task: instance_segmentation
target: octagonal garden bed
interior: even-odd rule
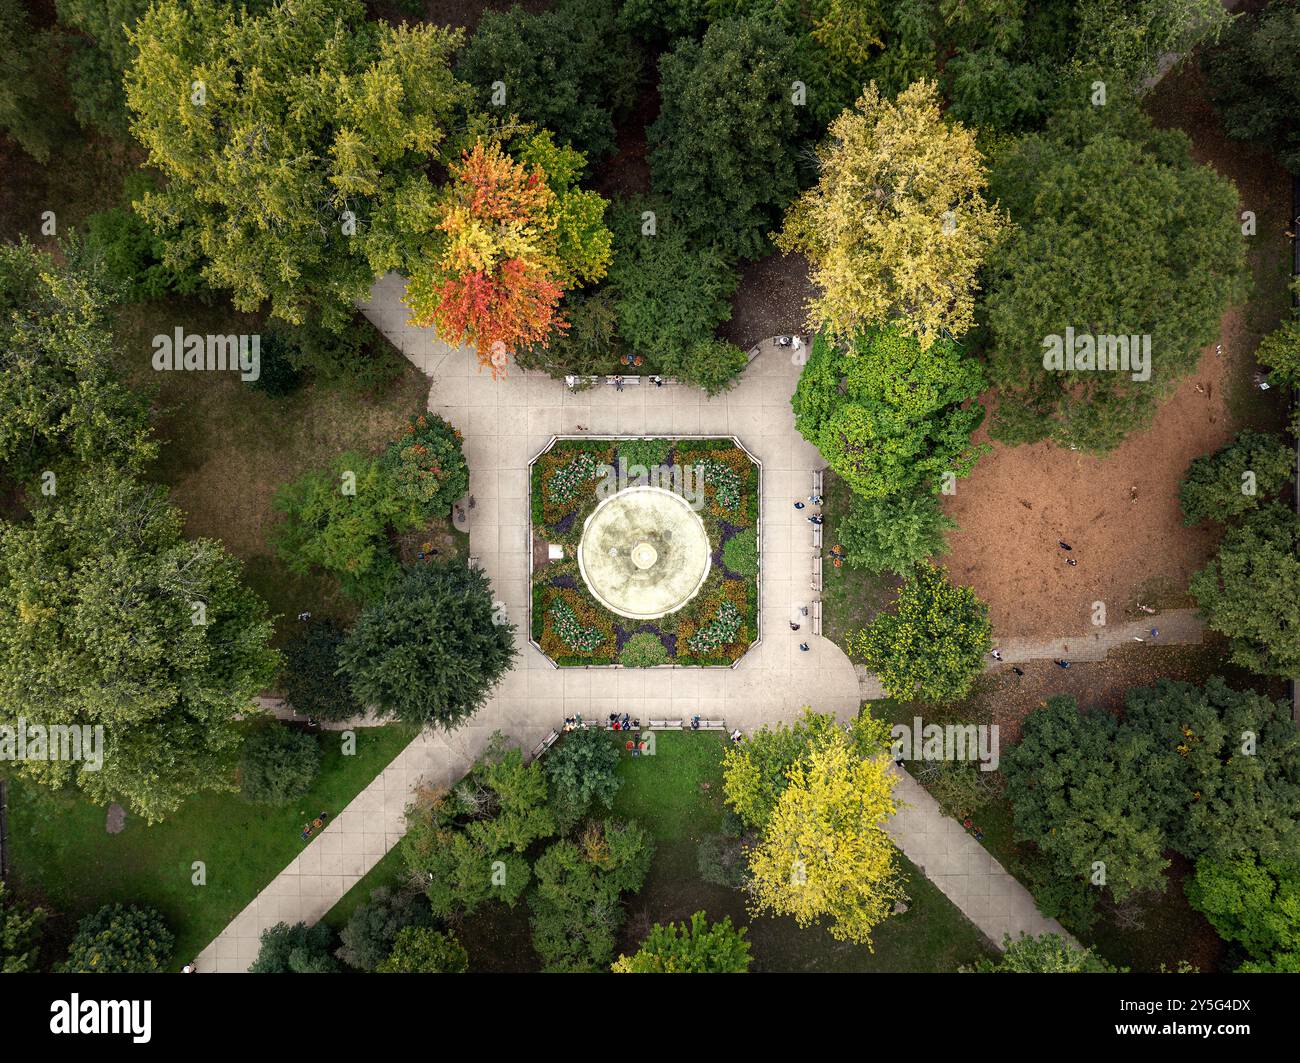
[[[732,666],[760,637],[759,601],[761,464],[733,437],[597,437],[555,437],[530,465],[531,642],[558,666]]]

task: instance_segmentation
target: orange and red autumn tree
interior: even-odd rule
[[[415,325],[434,325],[447,343],[473,343],[481,364],[492,366],[494,374],[504,368],[507,354],[526,344],[545,344],[548,337],[567,326],[556,309],[566,288],[601,277],[608,265],[610,237],[602,222],[606,201],[576,185],[586,158],[569,147],[557,147],[544,130],[521,144],[514,159],[497,140],[479,139],[451,168],[451,178],[434,212],[437,219],[426,253],[413,269],[406,297]]]

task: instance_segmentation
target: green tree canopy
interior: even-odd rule
[[[760,20],[733,18],[711,24],[701,43],[684,37],[660,61],[661,111],[648,131],[652,188],[669,201],[694,244],[714,244],[729,256],[753,259],[764,256],[772,248],[768,236],[797,192],[798,123],[792,98],[794,76],[791,55],[792,41],[783,31]]]
[[[440,918],[472,913],[488,901],[499,900],[513,907],[526,888],[532,875],[523,854],[533,843],[556,833],[556,821],[548,803],[547,781],[540,762],[524,763],[521,750],[507,746],[503,736],[497,733],[468,775],[449,792],[430,793],[408,811],[408,832],[402,843],[405,863],[424,888],[434,915]]]
[[[1235,139],[1252,142],[1273,152],[1281,163],[1293,173],[1300,173],[1300,4],[1293,0],[1273,0],[1268,5],[1237,15],[1216,48],[1206,50],[1201,57],[1209,96],[1221,114],[1226,132]]]
[[[291,925],[281,922],[262,932],[259,954],[249,969],[249,973],[283,974],[338,973],[342,969],[334,956],[334,933],[326,923],[319,922],[309,927],[304,921]]]
[[[181,515],[168,501],[164,488],[139,484],[119,473],[101,468],[55,499],[42,501],[25,524],[0,524],[0,711],[9,725],[19,713],[31,723],[103,726],[103,763],[99,771],[90,760],[23,761],[18,771],[52,787],[74,782],[95,802],[119,801],[152,822],[175,810],[186,796],[208,790],[232,789],[233,756],[241,741],[236,719],[276,674],[279,655],[268,646],[272,628],[264,603],[241,582],[241,566],[216,541],[183,539]]]
[[[1252,511],[1240,525],[1230,528],[1208,566],[1192,577],[1189,590],[1210,627],[1231,639],[1232,661],[1259,674],[1299,677],[1300,669],[1300,518],[1285,505],[1275,502]]]
[[[878,614],[872,623],[851,638],[850,648],[879,678],[891,696],[934,703],[959,700],[968,694],[992,644],[987,605],[969,588],[950,584],[946,569],[926,563],[916,565],[899,590],[892,610]]]
[[[452,562],[422,564],[408,570],[386,595],[362,612],[339,654],[342,667],[350,677],[355,694],[364,703],[408,723],[451,730],[474,714],[516,657],[514,625],[503,621],[494,604],[488,579],[481,570]]]
[[[77,974],[99,973],[120,974],[161,973],[173,949],[174,937],[160,913],[153,908],[135,905],[108,904],[80,920],[66,959],[59,969],[62,973]]]
[[[1121,730],[1114,716],[1103,710],[1080,712],[1073,697],[1058,695],[1024,719],[1020,740],[1002,759],[1017,837],[1035,843],[1061,876],[1108,889],[1118,901],[1140,891],[1163,891],[1166,844],[1163,797],[1171,791],[1171,778],[1141,768],[1158,746],[1152,735],[1129,728]]]
[[[317,720],[339,722],[363,714],[365,710],[354,694],[347,676],[339,673],[339,651],[346,636],[344,629],[334,621],[326,619],[305,622],[284,647],[284,666],[282,682],[286,700],[296,713]]]
[[[364,971],[379,970],[394,951],[399,934],[409,928],[428,927],[432,920],[427,901],[420,895],[381,887],[371,891],[368,900],[356,908],[340,935],[340,947],[337,952],[338,958],[351,967]]]
[[[1192,462],[1180,486],[1179,497],[1185,523],[1191,525],[1213,520],[1226,523],[1255,509],[1265,500],[1274,499],[1284,492],[1295,471],[1295,452],[1279,436],[1247,429],[1239,433],[1232,442],[1213,454],[1199,457]]]
[[[147,195],[139,208],[154,229],[167,236],[170,266],[199,263],[212,287],[230,289],[235,306],[252,312],[268,300],[273,314],[296,324],[313,315],[336,329],[346,323],[354,301],[366,295],[375,276],[404,265],[407,237],[430,210],[433,187],[426,172],[469,93],[450,73],[449,58],[460,41],[459,31],[434,26],[396,27],[366,20],[361,0],[306,0],[272,6],[263,13],[236,11],[216,0],[161,0],[143,13],[128,38],[137,53],[125,78],[133,131],[168,182],[163,190]]]
[[[0,245],[0,461],[11,478],[22,481],[48,470],[57,473],[102,461],[123,469],[138,469],[158,453],[150,434],[147,401],[120,384],[110,353],[115,345],[110,318],[111,304],[100,274],[85,257],[81,245],[73,243],[63,248],[72,261],[66,266],[56,266],[50,256],[24,241]]]
[[[1231,182],[1190,158],[1188,137],[1176,130],[1157,130],[1131,101],[1112,93],[1105,106],[1075,105],[1057,115],[1046,133],[1030,135],[998,159],[990,185],[1017,227],[990,255],[986,300],[991,378],[1001,391],[993,434],[1008,444],[1051,440],[1098,453],[1115,448],[1127,433],[1148,425],[1160,401],[1197,362],[1201,347],[1213,339],[1227,305],[1245,295],[1244,242],[1237,214],[1237,194]],[[1052,364],[1053,338],[1063,346],[1070,335],[1106,344],[1104,337],[1149,337],[1149,365],[1130,363],[1130,370],[1089,368],[1086,346],[1080,345],[1083,368]]]
[[[419,974],[462,973],[468,970],[468,954],[454,935],[422,926],[403,927],[397,934],[390,955],[375,967],[376,973],[415,973]]]
[[[878,499],[867,499],[857,495],[852,496],[848,513],[844,515],[836,529],[837,542],[845,548],[845,560],[848,565],[877,573],[888,571],[905,577],[916,564],[934,557],[946,550],[945,532],[957,524],[943,514],[936,495],[918,492]]]
[[[553,797],[552,802],[562,829],[570,827],[579,820],[597,803],[608,812],[622,781],[618,774],[619,750],[603,730],[585,728],[567,733],[560,742],[548,752],[544,764]]]
[[[640,59],[628,36],[616,27],[614,6],[606,0],[563,0],[555,8],[535,15],[516,5],[507,12],[486,11],[456,63],[456,74],[475,88],[478,107],[489,112],[496,107],[549,130],[593,159],[612,153],[615,147],[615,119],[625,114],[633,102],[640,73]],[[504,86],[504,103],[496,98],[497,82]]]
[[[35,970],[40,950],[40,931],[47,914],[43,908],[30,908],[6,892],[5,882],[0,882],[0,974],[31,972]]]
[[[715,328],[731,316],[730,297],[737,287],[738,275],[725,256],[714,247],[693,245],[677,215],[658,200],[635,200],[619,206],[610,220],[614,238],[614,256],[607,286],[614,291],[618,333],[630,349],[650,359],[652,367],[667,376],[681,371],[684,354],[713,335]]]
[[[1038,846],[1061,876],[1096,887],[1107,886],[1117,901],[1139,891],[1164,889],[1165,849],[1226,863],[1257,852],[1272,860],[1293,861],[1300,857],[1300,831],[1293,818],[1300,791],[1300,741],[1285,705],[1252,692],[1233,690],[1216,677],[1200,687],[1167,679],[1128,691],[1123,721],[1101,710],[1079,712],[1073,697],[1054,698],[1026,718],[1020,742],[1004,757],[1007,796],[1014,810],[1017,836]]]
[[[843,347],[824,334],[817,335],[792,399],[796,427],[856,493],[874,500],[920,488],[937,491],[947,475],[967,475],[983,451],[971,444],[970,436],[984,418],[983,406],[970,402],[984,387],[979,364],[963,356],[957,344],[938,339],[924,352],[916,339],[883,329],[859,334]]]
[[[241,794],[248,802],[283,805],[307,793],[320,769],[322,753],[319,741],[313,734],[294,730],[278,722],[272,721],[253,730],[245,740],[239,767]]]
[[[617,973],[746,973],[750,964],[749,943],[745,940],[746,928],[734,928],[728,916],[719,923],[710,924],[704,911],[693,913],[689,923],[663,925],[656,923],[642,942],[637,952],[630,957],[621,955],[611,968]]]
[[[1185,881],[1184,888],[1191,906],[1204,914],[1221,937],[1240,944],[1255,962],[1250,968],[1295,971],[1300,968],[1300,864],[1262,861],[1250,854],[1223,863],[1206,858],[1197,862],[1195,875]]]
[[[1045,934],[1033,937],[1023,933],[1014,941],[1009,934],[1004,937],[1003,954],[996,960],[985,959],[977,961],[972,967],[962,968],[963,973],[1117,973],[1117,969],[1093,953],[1091,949],[1082,947],[1056,934]]]
[[[0,130],[9,134],[25,151],[39,162],[45,163],[62,137],[73,131],[62,113],[61,102],[63,94],[58,78],[61,67],[58,35],[51,31],[36,31],[21,0],[0,0],[0,53],[7,57],[0,74]]]
[[[579,841],[560,840],[548,847],[536,861],[537,888],[530,898],[534,946],[547,972],[574,973],[606,971],[614,957],[618,932],[625,917],[620,895],[639,890],[650,867],[655,845],[645,830],[635,823],[610,820],[590,824]]]

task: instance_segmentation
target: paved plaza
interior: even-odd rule
[[[865,696],[879,696],[873,677],[860,678],[846,655],[830,641],[788,627],[792,611],[812,601],[813,530],[793,501],[810,495],[813,471],[826,465],[819,453],[796,432],[790,400],[802,366],[790,352],[767,341],[731,391],[711,399],[693,388],[669,385],[598,386],[578,393],[541,374],[518,372],[494,381],[468,348],[449,348],[430,330],[408,326],[401,278],[391,274],[377,282],[363,311],[431,380],[429,407],[462,431],[471,477],[470,549],[517,628],[520,658],[473,721],[450,735],[426,734],[412,742],[199,956],[199,971],[244,971],[257,955],[260,932],[277,922],[318,921],[404,834],[403,811],[418,781],[450,785],[462,776],[496,730],[529,751],[569,714],[599,719],[616,710],[642,718],[719,718],[744,731],[799,716],[803,705],[851,719]],[[556,434],[734,435],[763,462],[762,595],[763,640],[732,669],[557,669],[527,642],[529,461]],[[1038,914],[1028,893],[905,773],[900,772],[899,797],[909,804],[890,825],[900,847],[993,941],[1004,933],[1061,931]]]

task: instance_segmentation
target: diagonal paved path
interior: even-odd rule
[[[718,717],[745,731],[798,716],[804,705],[848,719],[857,713],[860,696],[855,668],[834,643],[787,627],[792,609],[811,600],[812,529],[791,504],[811,490],[811,472],[825,466],[820,454],[795,431],[790,398],[802,367],[769,342],[729,393],[711,399],[690,387],[628,386],[621,394],[607,385],[576,393],[546,376],[516,372],[498,382],[479,369],[472,351],[443,344],[434,331],[408,325],[401,278],[392,274],[378,280],[362,310],[431,381],[430,408],[462,431],[475,502],[469,544],[519,631],[520,659],[473,721],[450,735],[426,734],[413,741],[198,957],[199,971],[244,971],[257,955],[260,932],[278,922],[317,921],[402,837],[404,807],[417,781],[447,785],[461,777],[496,730],[529,750],[571,713],[598,719],[617,709],[645,718]],[[763,641],[733,669],[680,669],[664,672],[557,669],[528,644],[524,629],[528,584],[528,461],[556,434],[576,433],[581,425],[594,434],[734,434],[763,461]],[[994,941],[1005,931],[1038,933],[1043,922],[1026,893],[909,778],[902,778],[898,794],[911,804],[892,824],[900,845]],[[811,652],[798,650],[800,640],[810,642]]]

